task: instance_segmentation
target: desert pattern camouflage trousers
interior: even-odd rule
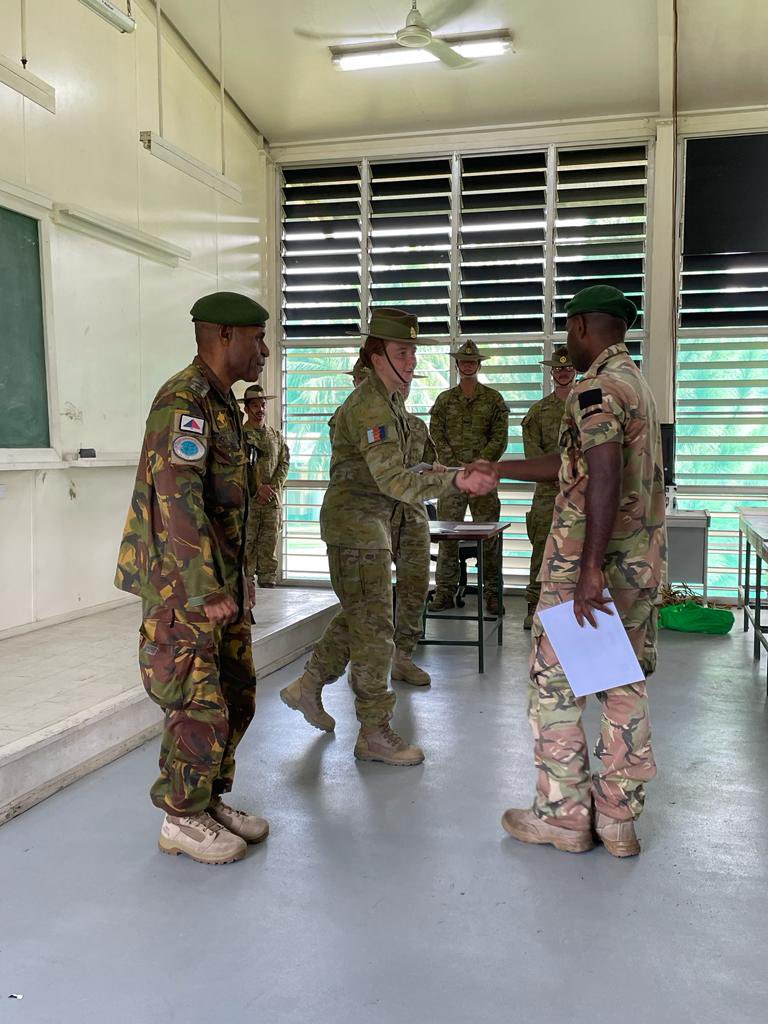
[[[252,501],[249,508],[246,532],[246,551],[245,562],[248,574],[256,577],[259,584],[276,582],[278,567],[278,545],[281,533],[282,521],[282,508],[280,496],[276,501],[267,505],[261,506]]]
[[[163,609],[154,616],[143,619],[140,638],[139,661],[143,683],[148,695],[166,711],[159,762],[160,774],[150,791],[152,803],[171,814],[184,815],[205,811],[212,797],[231,790],[235,773],[235,751],[254,715],[256,682],[252,657],[250,624],[243,621],[224,627],[213,627],[202,612],[175,612]]]
[[[437,514],[438,520],[460,522],[464,520],[466,510],[468,505],[474,522],[483,523],[498,522],[500,517],[500,499],[496,491],[486,495],[471,497],[463,493],[438,499]],[[459,541],[440,541],[436,571],[436,585],[438,590],[453,592],[457,589],[460,576],[459,555]],[[485,542],[484,547],[484,566],[483,581],[486,593],[497,592],[500,569],[500,545],[498,536]]]
[[[425,513],[403,504],[397,512],[392,524],[392,542],[395,553],[396,583],[395,591],[396,603],[394,643],[396,648],[409,655],[413,653],[422,635],[423,615],[429,588],[430,560],[430,545],[429,522]]]
[[[357,718],[363,725],[380,725],[390,721],[395,703],[395,695],[388,686],[394,649],[394,626],[392,617],[391,552],[387,549],[359,549],[328,545],[328,558],[332,585],[341,605],[341,610],[328,625],[305,666],[306,670],[318,680],[327,684],[340,677],[350,662],[350,681],[354,692]]]
[[[540,621],[538,611],[573,599],[575,586],[544,581],[533,625],[530,665],[529,718],[534,740],[534,759],[538,774],[534,810],[540,817],[556,819],[558,825],[579,831],[590,827],[593,800],[596,811],[618,820],[634,819],[643,811],[645,783],[656,775],[656,767],[651,746],[651,731],[645,682],[619,687],[596,694],[602,706],[601,731],[594,752],[603,766],[591,776],[582,712],[587,698],[575,698]],[[656,609],[654,605],[656,590],[616,590],[611,593],[633,647],[646,674],[655,668]]]

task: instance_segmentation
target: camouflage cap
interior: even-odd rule
[[[468,340],[461,346],[451,354],[454,359],[458,361],[476,361],[480,362],[490,357],[479,351],[476,345],[472,340]]]
[[[607,314],[624,320],[628,328],[632,326],[637,316],[637,309],[634,303],[623,294],[620,290],[608,285],[595,285],[584,289],[577,293],[565,306],[566,317],[597,312]]]
[[[246,389],[242,398],[238,399],[238,401],[244,404],[252,400],[259,399],[271,400],[277,396],[265,394],[263,387],[259,384],[253,384]]]
[[[556,347],[553,351],[552,358],[548,360],[542,360],[541,365],[562,369],[563,368],[573,369],[573,364],[569,355],[568,350],[566,345],[561,345]]]
[[[418,317],[401,309],[389,307],[378,307],[371,310],[371,316],[366,331],[362,332],[364,337],[369,336],[378,338],[385,341],[405,341],[417,344],[435,340],[419,337]]]
[[[198,299],[191,308],[190,313],[194,322],[203,322],[228,326],[263,326],[269,318],[269,313],[256,301],[240,293],[224,291],[208,294]]]

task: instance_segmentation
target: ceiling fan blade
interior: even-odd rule
[[[298,28],[294,28],[294,34],[302,38],[327,42],[337,42],[343,40],[380,40],[384,42],[392,38],[390,34],[380,32],[376,33],[338,33],[334,34],[319,32],[314,32]]]
[[[466,59],[456,52],[453,48],[443,41],[434,38],[424,49],[434,55],[444,64],[453,69],[465,68],[473,66],[475,62]]]
[[[424,17],[425,23],[433,32],[437,31],[444,25],[460,15],[467,13],[478,4],[479,0],[433,0]]]

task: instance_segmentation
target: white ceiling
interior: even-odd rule
[[[657,3],[672,5],[672,0],[467,0],[465,12],[441,26],[442,35],[507,28],[514,34],[514,53],[456,72],[434,64],[346,73],[333,68],[326,44],[295,37],[293,27],[349,33],[391,32],[404,24],[410,0],[223,0],[226,87],[256,126],[272,144],[297,141],[651,112],[659,110]],[[679,97],[681,110],[768,104],[768,0],[680,0]],[[215,73],[218,67],[217,0],[163,0],[163,10]],[[422,0],[419,7],[426,19],[450,0]]]

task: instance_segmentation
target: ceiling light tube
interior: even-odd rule
[[[145,149],[153,155],[176,169],[205,184],[234,201],[242,203],[242,190],[239,185],[219,172],[183,151],[152,131],[140,131],[140,140]]]
[[[409,48],[397,45],[359,46],[330,47],[332,63],[341,70],[348,71],[439,62],[438,58],[425,49]],[[442,39],[463,57],[469,59],[484,58],[503,55],[512,49],[512,36],[507,30],[497,32],[481,33],[470,36],[446,37]]]

